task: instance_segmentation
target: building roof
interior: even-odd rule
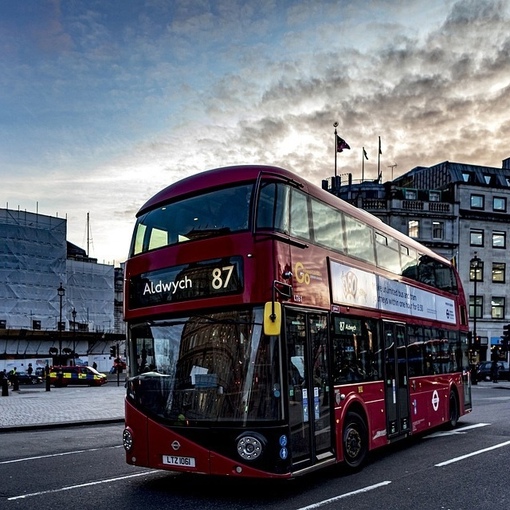
[[[439,190],[444,189],[454,183],[461,183],[472,184],[494,188],[510,188],[510,169],[505,163],[509,160],[504,160],[502,167],[492,167],[445,161],[441,163],[428,167],[418,166],[393,181],[394,186],[405,188],[409,188],[433,190]]]

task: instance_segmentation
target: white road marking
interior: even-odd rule
[[[435,465],[435,467],[441,467],[457,462],[464,460],[468,458],[500,448],[510,445],[510,441],[502,443],[480,450],[455,458],[449,460]]]
[[[298,510],[310,510],[315,509],[320,507],[337,501],[351,496],[367,492],[387,485],[393,482],[389,481],[385,481],[377,484],[373,485],[347,493],[325,500],[312,504],[308,506],[299,508]]]
[[[423,437],[426,439],[441,437],[452,435],[464,434],[465,431],[474,429],[482,427],[489,426],[491,423],[480,423],[476,424],[463,427],[448,431],[444,431],[436,432]]]
[[[98,448],[94,448],[81,450],[66,452],[38,456],[28,457],[4,461],[0,461],[0,465],[9,464],[34,460],[49,458],[78,454],[83,453],[103,450],[111,448],[122,448],[122,444],[117,446],[104,447]]]
[[[161,473],[157,471],[148,471],[124,476],[85,483],[54,489],[36,492],[7,498],[8,501],[10,501],[22,499],[49,494],[77,489],[80,488],[119,481],[141,476],[148,476]]]

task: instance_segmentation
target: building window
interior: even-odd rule
[[[463,181],[467,183],[472,182],[473,182],[473,174],[470,172],[463,172],[462,175]]]
[[[493,175],[488,174],[484,174],[484,176],[483,176],[485,184],[490,185],[494,185],[495,183],[495,176]]]
[[[492,265],[492,281],[496,283],[505,283],[505,279],[506,265],[505,263],[494,262]]]
[[[504,249],[506,246],[506,233],[504,232],[493,232],[492,237],[492,246],[493,248]]]
[[[504,319],[505,317],[505,298],[503,297],[492,297],[491,304],[491,317],[494,319]]]
[[[417,220],[409,220],[408,223],[408,236],[415,239],[419,238],[419,221]]]
[[[432,224],[432,239],[436,239],[440,240],[444,239],[444,222],[438,221],[433,221]]]
[[[429,194],[429,201],[432,202],[439,202],[441,199],[441,192],[439,191],[430,191]]]
[[[477,294],[476,299],[476,304],[475,301],[475,297],[470,295],[469,300],[469,316],[470,318],[474,318],[476,312],[476,318],[482,318],[483,302],[483,296],[478,296]]]
[[[481,230],[471,230],[470,233],[470,245],[473,246],[483,246],[484,244],[484,232]]]
[[[405,189],[404,192],[404,198],[407,200],[416,200],[417,198],[417,191],[412,189]]]
[[[476,195],[472,194],[470,199],[470,203],[471,209],[484,209],[484,196],[482,195]]]
[[[506,202],[506,198],[502,197],[494,197],[493,200],[493,210],[495,211],[502,212],[506,212],[507,206]]]
[[[470,281],[475,281],[479,282],[483,281],[483,269],[484,265],[483,261],[479,260],[476,269],[472,267],[470,267],[469,278]]]

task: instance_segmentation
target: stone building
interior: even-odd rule
[[[446,161],[429,167],[417,167],[395,179],[384,183],[377,181],[353,183],[351,178],[343,185],[338,177],[323,182],[323,187],[347,201],[379,217],[386,223],[417,240],[447,258],[454,261],[461,277],[469,307],[470,326],[474,336],[472,354],[473,361],[490,359],[494,356],[503,359],[508,356],[502,345],[503,326],[510,323],[510,280],[508,258],[510,234],[510,158],[503,160],[501,168],[458,163]]]

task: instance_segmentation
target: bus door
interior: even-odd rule
[[[409,387],[407,355],[406,329],[404,324],[387,322],[383,322],[385,345],[385,377],[387,429],[389,439],[410,433]]]
[[[290,430],[290,450],[294,469],[301,469],[320,462],[334,458],[331,429],[331,402],[330,381],[329,334],[328,315],[324,313],[308,312],[286,309],[286,334],[288,405],[288,411]]]

